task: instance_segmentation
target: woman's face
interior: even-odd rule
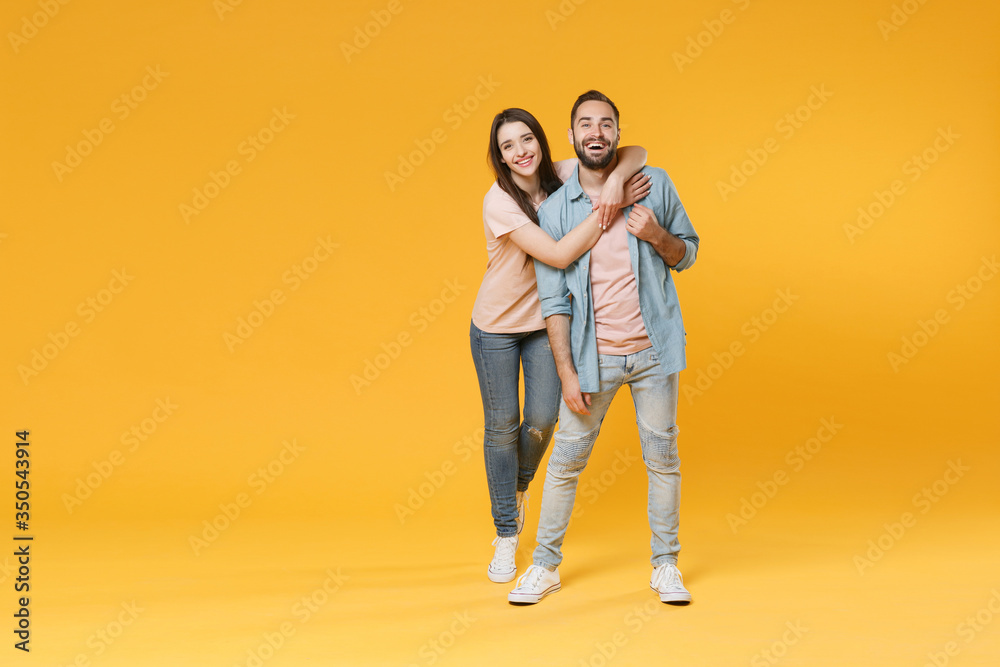
[[[541,158],[541,151],[538,140],[526,124],[520,121],[504,123],[498,130],[497,137],[498,146],[503,160],[510,168],[513,173],[526,177],[533,177],[537,172],[539,162]]]

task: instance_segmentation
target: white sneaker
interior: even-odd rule
[[[535,604],[548,595],[561,589],[560,579],[557,570],[551,571],[541,566],[533,565],[518,579],[516,588],[511,591],[508,596],[508,601],[512,603],[529,604]]]
[[[505,583],[514,579],[516,575],[515,555],[518,544],[518,535],[508,537],[497,537],[492,543],[496,548],[494,556],[488,568],[488,578],[492,581],[498,583]]]
[[[523,528],[525,517],[528,506],[529,495],[527,491],[516,491],[516,502],[518,514],[516,521],[517,529],[517,533],[520,534]]]
[[[667,563],[653,569],[649,587],[659,594],[661,601],[668,604],[685,605],[691,602],[692,598],[690,592],[684,587],[681,573],[675,565]]]

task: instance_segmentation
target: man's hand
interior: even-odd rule
[[[639,239],[654,243],[661,238],[665,231],[658,223],[654,213],[649,208],[636,204],[632,209],[627,222],[627,230]]]
[[[575,413],[589,415],[588,407],[591,402],[590,393],[581,393],[578,375],[574,367],[570,345],[570,316],[565,314],[557,314],[546,317],[546,323],[550,344],[558,375],[561,381],[563,398],[569,408]]]
[[[658,224],[656,216],[649,208],[636,204],[632,209],[626,224],[627,230],[639,239],[648,242],[668,267],[675,267],[685,256],[687,247],[683,240],[669,232]]]
[[[586,415],[590,414],[588,407],[591,403],[591,398],[589,393],[581,393],[578,376],[575,372],[561,379],[563,398],[570,409],[576,413]]]

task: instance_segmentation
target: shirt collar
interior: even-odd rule
[[[576,164],[572,173],[565,183],[566,192],[569,199],[575,201],[585,194],[580,183],[579,176],[579,164]]]

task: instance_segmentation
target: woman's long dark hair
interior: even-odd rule
[[[558,189],[562,184],[555,170],[546,136],[539,122],[528,112],[519,108],[510,108],[502,111],[495,116],[492,123],[488,152],[488,162],[501,189],[512,197],[527,216],[537,225],[539,221],[537,214],[529,196],[512,179],[510,167],[504,162],[498,143],[498,131],[504,124],[515,122],[523,122],[535,136],[540,146],[540,159],[538,170],[542,190],[548,195]]]

